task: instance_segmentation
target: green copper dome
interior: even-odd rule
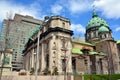
[[[94,27],[99,26],[102,24],[108,27],[109,26],[107,22],[103,19],[99,17],[98,16],[96,12],[94,10],[92,18],[88,23],[86,27],[86,29],[89,29]]]
[[[103,26],[101,26],[98,31],[98,33],[107,32],[109,32],[109,29],[107,27]]]

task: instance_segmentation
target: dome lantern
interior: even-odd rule
[[[94,9],[92,18],[97,17],[98,17],[98,16],[95,10]]]
[[[101,26],[101,24],[106,25],[104,26],[109,27],[108,23],[103,19],[99,17],[98,16],[96,12],[97,11],[93,11],[93,15],[89,22],[87,23],[86,30],[87,30],[91,28],[98,27],[96,26]]]

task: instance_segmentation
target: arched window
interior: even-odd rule
[[[96,32],[94,32],[94,37],[96,37]]]
[[[93,32],[91,32],[91,39],[93,36]]]
[[[100,35],[100,39],[102,39],[102,35]]]
[[[108,35],[104,34],[105,38],[107,38],[107,36]]]

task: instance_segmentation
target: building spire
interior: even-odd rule
[[[92,18],[97,17],[98,17],[98,16],[95,9],[95,5],[93,5],[93,14]]]

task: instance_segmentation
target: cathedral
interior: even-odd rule
[[[23,52],[24,64],[23,63],[24,68],[26,71],[37,70],[39,74],[45,74],[46,70],[51,74],[53,74],[57,69],[57,73],[60,74],[70,73],[75,74],[75,73],[80,74],[115,74],[120,73],[119,55],[118,52],[117,43],[114,39],[112,35],[112,31],[110,28],[110,27],[107,22],[103,19],[99,17],[95,11],[93,11],[93,13],[92,17],[86,26],[85,41],[84,41],[79,38],[72,38],[72,35],[75,33],[71,30],[70,29],[70,20],[67,18],[66,18],[59,16],[50,16],[49,18],[47,15],[41,24],[40,29],[35,31],[34,33],[28,41]]]

